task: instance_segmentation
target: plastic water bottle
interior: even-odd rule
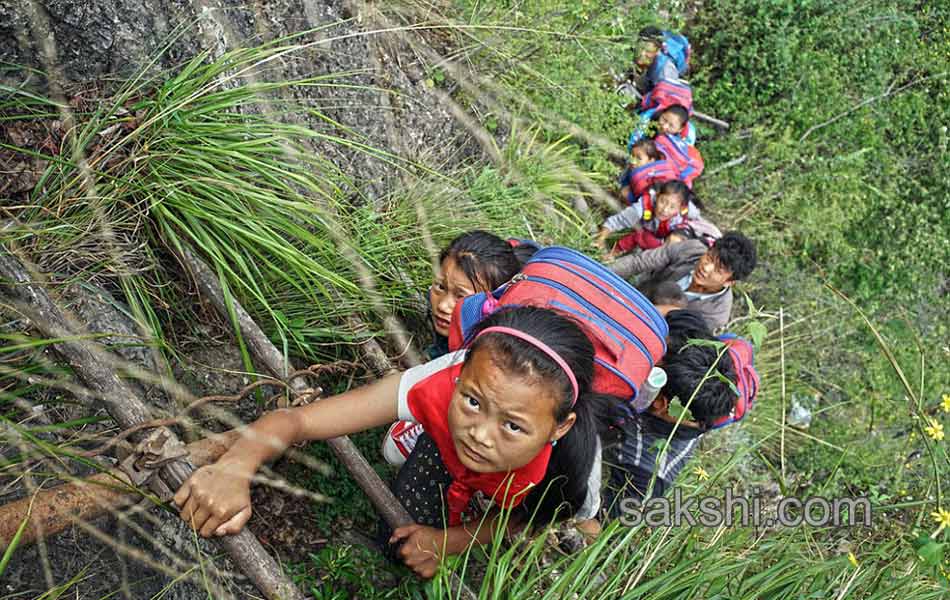
[[[653,367],[646,380],[640,388],[639,392],[632,403],[635,411],[638,413],[644,412],[652,403],[661,389],[667,384],[667,375],[663,369],[659,367]]]

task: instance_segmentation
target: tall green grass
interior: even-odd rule
[[[481,227],[521,237],[563,235],[582,241],[589,225],[569,211],[573,187],[557,167],[566,149],[539,143],[535,134],[517,132],[500,151],[521,176],[517,183],[489,169],[460,169],[449,177],[415,167],[418,186],[413,192],[395,192],[376,209],[355,193],[354,182],[319,153],[320,144],[338,144],[350,151],[365,153],[396,170],[414,166],[366,144],[356,135],[345,137],[325,133],[303,123],[300,114],[329,123],[314,107],[305,108],[282,99],[293,88],[346,85],[346,73],[277,83],[260,83],[233,76],[252,69],[289,49],[275,44],[260,48],[234,51],[212,61],[202,54],[164,82],[139,81],[119,94],[117,103],[79,116],[80,130],[76,135],[94,175],[95,197],[82,189],[77,164],[49,155],[50,165],[33,195],[34,208],[17,214],[23,226],[10,233],[63,276],[88,277],[92,272],[119,285],[136,313],[150,327],[154,341],[166,349],[174,348],[164,331],[194,311],[183,298],[168,251],[190,244],[213,266],[224,285],[268,331],[279,346],[312,359],[334,353],[330,345],[356,340],[345,319],[354,315],[379,324],[371,301],[380,302],[386,311],[397,312],[428,286],[433,258],[431,251],[466,229]],[[43,118],[50,105],[22,95],[13,99],[33,104],[10,119]],[[359,276],[370,273],[378,298],[370,298]],[[360,336],[379,333],[371,328]],[[78,255],[80,263],[65,258]]]

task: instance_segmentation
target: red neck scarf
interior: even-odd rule
[[[462,524],[462,515],[466,510],[474,493],[479,490],[501,507],[508,508],[519,505],[527,495],[530,488],[544,479],[551,453],[551,444],[546,444],[535,458],[525,466],[510,472],[479,473],[466,468],[459,459],[448,425],[448,411],[455,385],[455,380],[461,372],[462,364],[458,363],[434,374],[414,386],[408,395],[409,409],[437,445],[441,458],[453,480],[448,489],[446,498],[449,514],[449,526]]]

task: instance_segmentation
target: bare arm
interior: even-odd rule
[[[642,207],[639,203],[625,208],[620,212],[606,219],[601,229],[613,232],[636,227],[639,223],[642,217]]]
[[[250,476],[254,474],[260,465],[278,456],[289,446],[302,441],[328,439],[361,431],[397,420],[397,396],[401,372],[383,378],[373,383],[299,408],[278,410],[266,414],[244,430],[241,437],[218,462],[229,464]]]
[[[300,441],[327,439],[356,432],[395,421],[398,413],[397,397],[401,374],[393,374],[374,383],[300,408],[277,410],[264,415],[244,430],[242,436],[218,462],[196,470],[175,494],[174,501],[181,508],[180,515],[205,537],[238,532],[251,516],[250,493],[250,480],[261,464],[278,456],[291,445]]]

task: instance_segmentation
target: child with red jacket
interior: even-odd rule
[[[598,246],[603,247],[609,234],[626,229],[635,230],[620,240],[611,251],[612,256],[632,251],[635,247],[646,250],[659,247],[663,244],[666,237],[676,229],[683,226],[691,218],[699,218],[702,204],[692,191],[680,180],[664,182],[655,190],[651,189],[639,198],[636,203],[606,220],[597,239]]]
[[[492,508],[481,527],[476,516],[480,499],[497,507],[517,508],[512,520],[526,522],[532,513],[539,522],[568,517],[583,504],[597,439],[591,410],[594,348],[589,338],[573,321],[545,308],[521,307],[498,311],[480,322],[468,337],[466,348],[400,374],[390,375],[374,383],[306,406],[269,412],[246,429],[239,440],[214,464],[197,469],[173,496],[181,517],[203,536],[222,536],[240,531],[251,516],[250,480],[263,462],[274,458],[294,443],[346,435],[402,419],[417,420],[426,430],[397,476],[394,492],[417,522],[393,531],[389,543],[402,543],[397,552],[406,565],[425,578],[433,576],[443,555],[461,553],[472,543],[490,542],[499,515]]]

